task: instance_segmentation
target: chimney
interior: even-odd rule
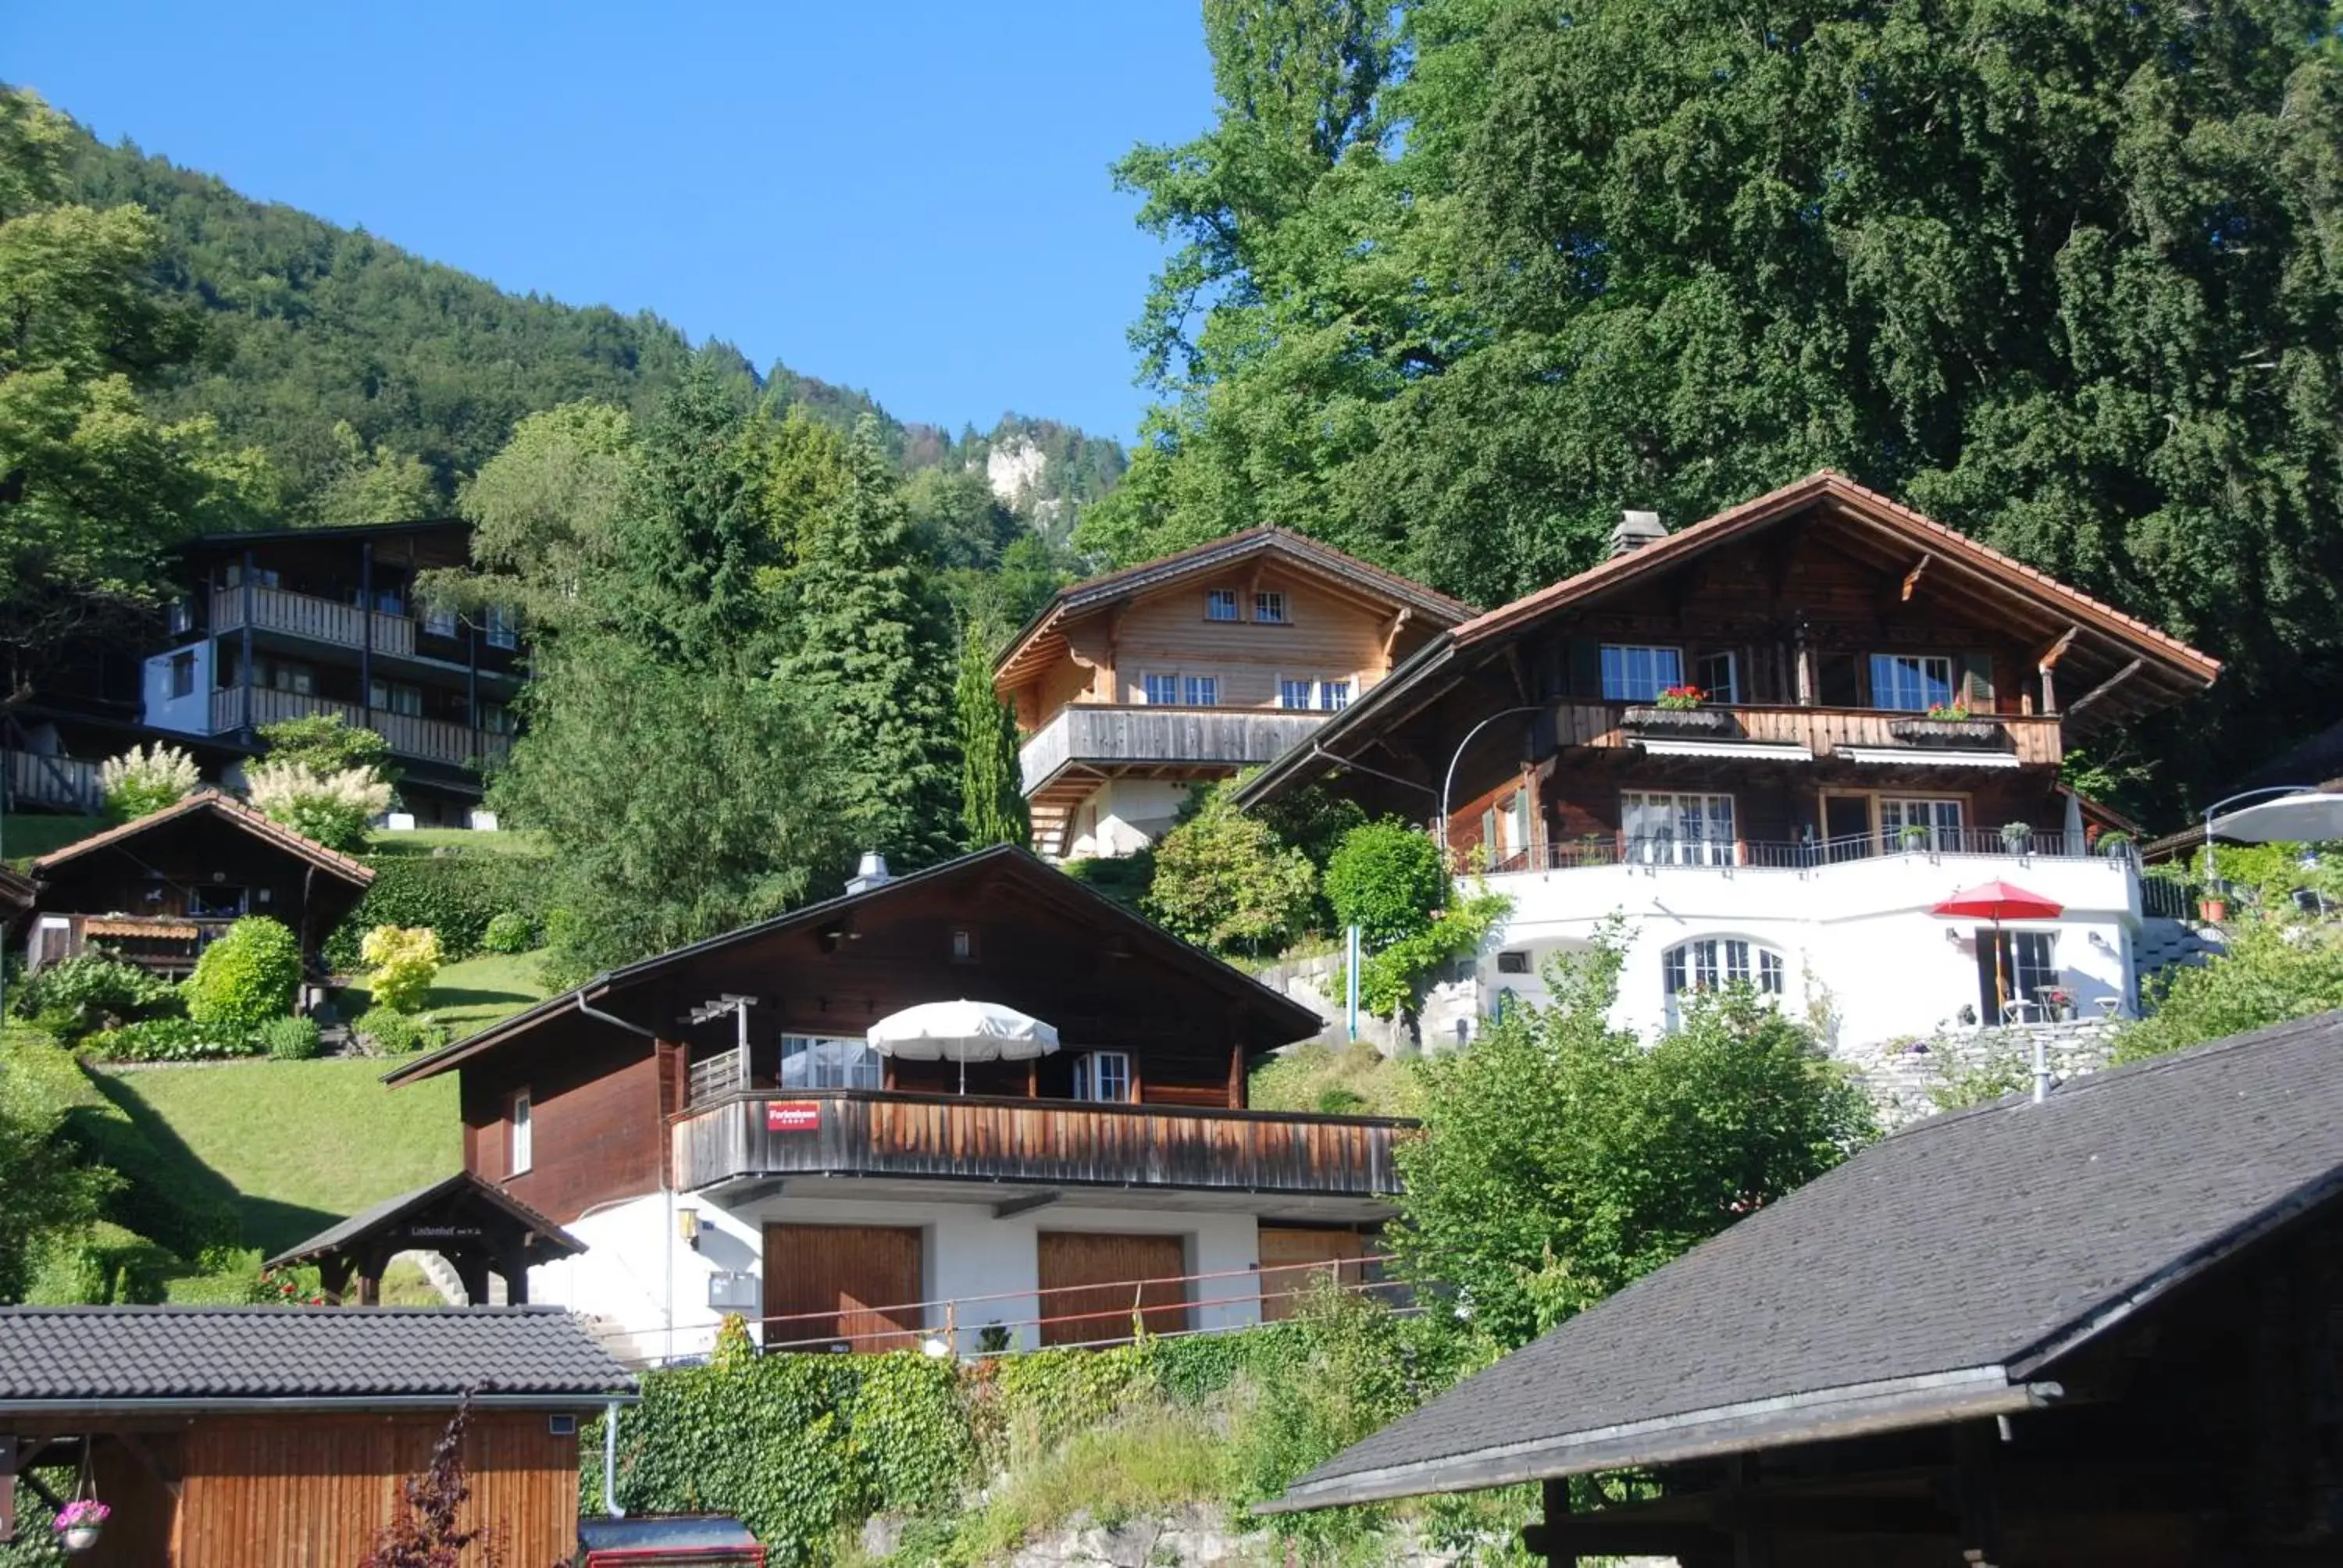
[[[873,850],[864,852],[860,857],[857,871],[846,883],[847,893],[858,894],[886,884],[893,879],[883,853]]]
[[[1665,537],[1667,531],[1656,511],[1642,510],[1625,510],[1611,536],[1610,555],[1615,557],[1632,552]]]

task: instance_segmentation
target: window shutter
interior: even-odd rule
[[[1974,652],[1962,656],[1962,702],[1975,713],[1988,713],[1994,711],[1995,704],[1991,657],[1988,653]]]
[[[1568,643],[1569,689],[1573,696],[1584,699],[1600,699],[1602,695],[1602,664],[1601,645],[1595,638],[1573,637]]]

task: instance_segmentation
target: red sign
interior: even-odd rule
[[[812,1101],[771,1101],[767,1105],[767,1127],[769,1131],[809,1131],[819,1130],[820,1116],[820,1103]]]

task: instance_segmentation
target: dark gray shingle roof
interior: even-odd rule
[[[444,1201],[481,1206],[509,1220],[515,1229],[533,1234],[542,1250],[529,1260],[536,1262],[547,1256],[565,1256],[585,1251],[585,1246],[547,1217],[469,1171],[458,1171],[405,1193],[391,1197],[344,1220],[266,1261],[266,1267],[274,1269],[309,1261],[342,1249],[387,1223],[405,1219],[410,1212],[427,1210]]]
[[[1931,1120],[1897,1134],[1641,1281],[1331,1461],[1287,1493],[1304,1506],[1465,1485],[1494,1458],[1530,1475],[1567,1473],[1570,1447],[1604,1430],[1835,1390],[1983,1368],[1996,1387],[2025,1380],[2029,1362],[2071,1347],[2110,1308],[2216,1256],[2260,1227],[2343,1191],[2343,1013],[2330,1013],[2073,1081],[2037,1106],[2019,1098]]]
[[[567,1311],[552,1307],[456,1310],[160,1307],[0,1308],[0,1410],[130,1401],[229,1402],[261,1399],[331,1402],[449,1397],[468,1388],[482,1397],[631,1395],[635,1381]]]

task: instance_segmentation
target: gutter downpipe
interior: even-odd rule
[[[626,1512],[617,1499],[615,1481],[618,1432],[620,1406],[617,1401],[606,1404],[603,1475],[605,1509],[607,1516],[615,1519],[626,1518]]]
[[[663,1157],[661,1164],[661,1193],[664,1210],[663,1287],[663,1334],[666,1352],[662,1362],[674,1361],[674,1319],[675,1310],[674,1245],[676,1231],[674,1192],[667,1173],[668,1161]],[[590,1006],[586,1000],[584,986],[576,993],[576,1010],[584,1016],[614,1025],[657,1042],[656,1031]]]

